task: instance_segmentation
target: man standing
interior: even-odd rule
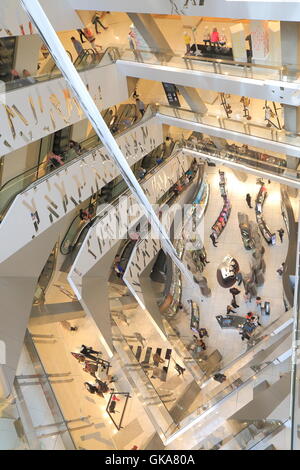
[[[184,34],[184,40],[186,47],[186,55],[190,54],[191,44],[191,37],[186,31]]]
[[[217,243],[216,238],[213,232],[210,236],[211,239],[214,247],[217,247]]]
[[[285,233],[283,228],[281,228],[278,230],[276,231],[278,232],[281,243],[283,243],[283,237],[284,233]]]
[[[234,287],[230,289],[230,292],[232,295],[233,296],[232,305],[234,308],[238,308],[239,306],[236,301],[236,296],[240,294],[241,291],[235,287]]]
[[[251,204],[251,195],[248,193],[246,196],[246,201],[249,208],[251,209],[253,208]]]

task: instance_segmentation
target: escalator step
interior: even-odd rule
[[[172,349],[167,349],[165,357],[165,359],[170,360],[172,352]]]
[[[147,347],[144,360],[143,361],[144,364],[149,364],[151,357],[152,352],[152,348],[151,347]]]
[[[142,352],[142,347],[140,346],[137,347],[136,355],[135,355],[137,360],[140,361],[141,356]]]

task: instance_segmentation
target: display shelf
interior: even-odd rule
[[[226,179],[225,172],[219,170],[219,174],[220,178],[219,184],[221,195],[224,200],[223,208],[219,216],[215,222],[212,227],[212,235],[216,240],[221,234],[226,226],[230,216],[231,210],[231,204],[227,196],[227,188],[226,183],[227,183]]]
[[[263,208],[265,201],[267,197],[267,191],[264,185],[262,184],[259,192],[257,196],[255,206],[256,218],[259,229],[263,237],[268,244],[273,244],[273,246],[276,242],[276,235],[270,231],[270,230],[265,221],[263,217]]]
[[[190,306],[190,313],[191,317],[190,324],[190,329],[195,332],[198,333],[198,332],[200,328],[200,310],[199,305],[195,302],[191,300],[190,302],[189,300]]]

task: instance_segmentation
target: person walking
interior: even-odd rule
[[[143,101],[141,101],[138,97],[136,100],[136,105],[138,110],[141,114],[143,117],[145,113],[145,105]]]
[[[231,305],[235,308],[239,308],[239,305],[237,305],[236,298],[236,296],[240,294],[241,291],[235,287],[234,287],[230,289],[230,293],[232,294],[233,298]]]
[[[217,243],[215,234],[213,232],[210,236],[210,238],[212,242],[214,247],[217,247]]]
[[[191,36],[187,33],[189,32],[185,32],[184,35],[184,40],[186,47],[186,55],[189,55],[190,54],[191,46]]]
[[[233,310],[231,305],[227,305],[226,312],[227,315],[230,315],[231,313],[235,314],[237,312]]]
[[[160,363],[164,363],[166,361],[157,353],[156,352],[153,356],[153,361],[155,366],[159,366]]]
[[[80,56],[82,55],[84,51],[84,47],[82,46],[81,42],[76,39],[75,37],[71,37],[71,40],[76,51],[79,57]]]
[[[240,286],[243,280],[243,276],[241,272],[239,272],[241,271],[237,272],[236,277],[236,281],[238,282],[238,286]]]
[[[78,35],[79,33],[81,43],[83,44],[88,41],[83,40],[86,39],[87,39],[82,29],[77,29]]]
[[[284,233],[285,233],[283,228],[281,228],[278,230],[276,231],[278,232],[281,243],[283,243],[283,237]]]
[[[251,195],[248,193],[246,196],[246,200],[248,207],[252,209],[253,208],[251,204]]]
[[[184,375],[184,373],[186,369],[181,366],[177,363],[175,365],[175,369],[178,373],[179,377],[181,375]]]
[[[100,34],[100,32],[98,30],[98,25],[99,25],[105,30],[109,29],[107,28],[109,27],[105,27],[101,21],[100,15],[99,15],[96,11],[92,20],[92,23],[95,27],[96,34]]]

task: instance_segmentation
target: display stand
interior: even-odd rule
[[[257,223],[260,231],[266,242],[269,244],[275,245],[276,243],[276,234],[271,232],[266,223],[264,220],[262,212],[263,212],[263,206],[267,196],[267,192],[266,188],[263,183],[262,185],[261,183],[261,187],[256,199],[255,207],[256,217]]]
[[[219,171],[220,179],[219,185],[221,194],[224,200],[224,204],[221,212],[218,218],[212,228],[213,233],[212,234],[216,240],[220,236],[228,222],[231,211],[231,204],[227,196],[227,191],[225,174],[223,171]]]
[[[215,316],[219,324],[222,329],[239,329],[243,327],[247,320],[243,317],[236,315],[228,315],[224,316],[220,315],[219,316]]]
[[[197,333],[199,333],[198,332],[200,328],[200,309],[197,303],[191,300],[190,302],[189,300],[191,312],[191,317],[190,326],[191,330]]]

